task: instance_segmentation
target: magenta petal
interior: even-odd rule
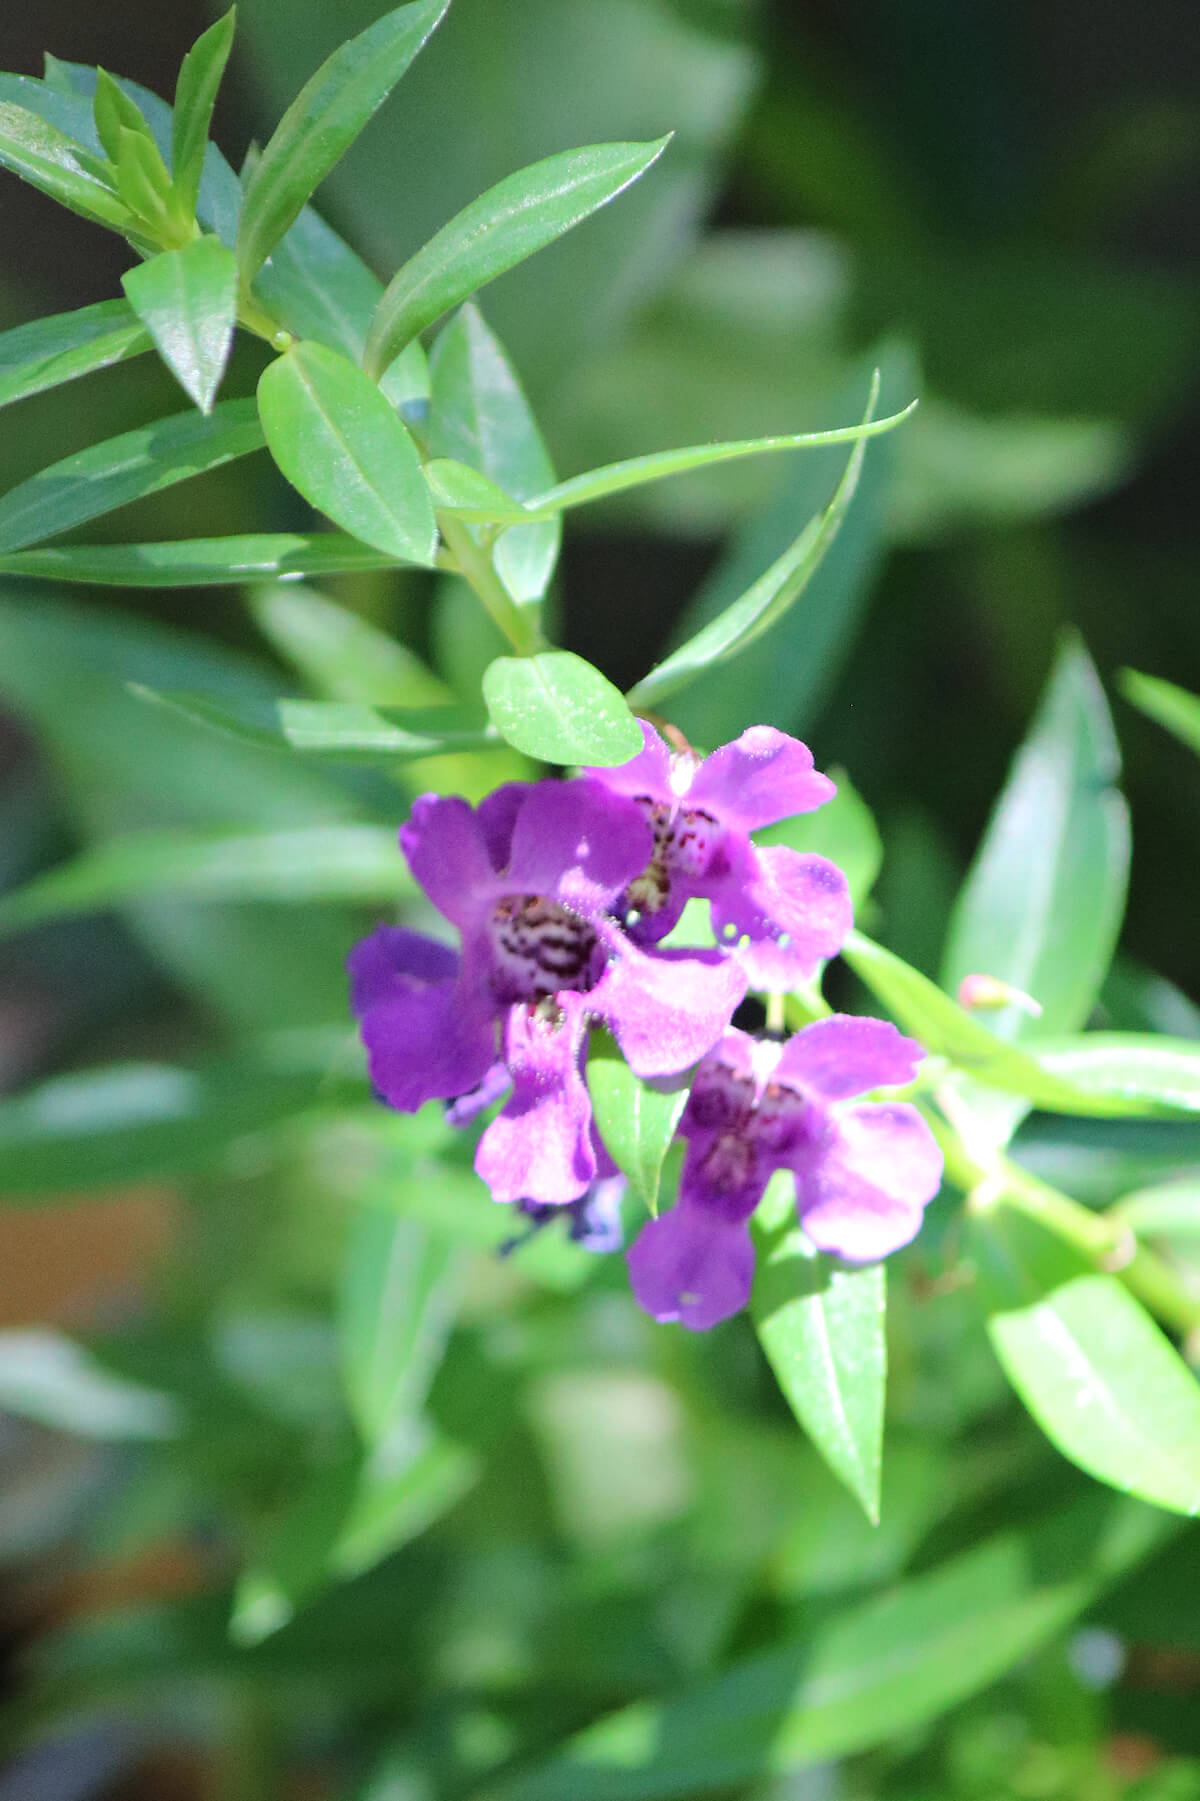
[[[754,1270],[754,1251],[747,1224],[727,1222],[718,1212],[680,1201],[667,1213],[646,1223],[627,1255],[632,1290],[640,1306],[661,1323],[678,1322],[693,1330],[705,1330],[740,1310],[749,1300]]]
[[[480,891],[489,896],[496,892],[496,878],[481,827],[470,805],[462,798],[431,795],[420,796],[413,804],[409,820],[400,830],[400,843],[413,874],[433,905],[461,929],[466,927],[478,916]]]
[[[546,895],[587,916],[602,910],[649,861],[653,836],[641,810],[590,778],[567,781],[544,781],[533,786],[515,821],[507,878],[516,892]]]
[[[641,951],[627,945],[609,965],[596,988],[587,996],[589,1009],[607,1021],[632,1071],[642,1078],[677,1074],[699,1060],[719,1039],[746,991],[746,977],[736,963],[715,951]]]
[[[710,909],[716,937],[734,949],[753,989],[785,989],[811,976],[821,962],[837,953],[854,923],[847,880],[840,869],[827,859],[778,847],[761,850],[750,847],[715,895]],[[736,943],[744,935],[748,943]]]
[[[428,984],[404,984],[394,997],[369,1007],[360,1020],[372,1084],[389,1104],[403,1111],[414,1111],[430,1099],[451,1099],[474,1089],[487,1075],[497,1058],[493,1015],[484,998],[472,995],[458,980]]]
[[[512,837],[516,819],[533,787],[531,783],[515,781],[503,784],[482,799],[476,809],[476,817],[487,847],[489,858],[494,870],[499,872],[507,868],[510,859]]]
[[[511,1085],[511,1079],[505,1064],[496,1062],[480,1083],[468,1091],[456,1096],[446,1109],[446,1122],[456,1128],[469,1124],[482,1112],[507,1093]]]
[[[744,731],[737,740],[718,749],[699,766],[688,789],[687,805],[705,808],[719,817],[724,825],[748,831],[819,807],[836,793],[835,784],[827,777],[814,771],[812,754],[803,743],[769,726],[756,726]]]
[[[639,720],[644,742],[644,750],[624,764],[609,768],[586,767],[584,775],[597,779],[613,792],[631,797],[647,796],[656,801],[671,803],[675,800],[671,783],[672,768],[670,751],[654,727],[644,720]]]
[[[565,994],[557,1019],[547,1018],[534,1007],[522,1004],[510,1008],[505,1038],[505,1059],[513,1080],[513,1092],[506,1106],[483,1134],[476,1153],[475,1168],[499,1203],[530,1199],[543,1204],[563,1205],[581,1196],[596,1175],[596,1160],[592,1145],[590,1098],[582,1075],[581,1052],[585,1025],[582,995]]]
[[[400,927],[382,925],[353,946],[347,958],[347,969],[350,975],[352,1008],[359,1017],[370,1007],[406,991],[413,981],[425,983],[453,980],[459,968],[459,957],[453,950],[426,936]]]
[[[902,1085],[912,1081],[925,1053],[916,1041],[901,1034],[893,1024],[876,1019],[834,1014],[804,1028],[784,1045],[774,1074],[781,1080],[812,1091],[829,1100],[840,1100],[868,1092],[877,1087]]]
[[[800,1215],[805,1232],[818,1248],[852,1262],[868,1262],[883,1257],[913,1239],[920,1226],[925,1205],[939,1189],[943,1158],[928,1126],[913,1106],[897,1104],[850,1108],[834,1121],[830,1138],[807,1166],[797,1168]]]

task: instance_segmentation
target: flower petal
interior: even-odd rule
[[[709,809],[728,827],[748,831],[814,809],[833,797],[836,784],[814,770],[810,749],[794,738],[769,726],[755,726],[707,757],[693,776],[688,793],[688,804]]]
[[[653,800],[673,804],[675,797],[671,782],[671,752],[654,727],[644,720],[639,720],[644,742],[644,749],[625,764],[609,768],[586,767],[583,773],[602,782],[612,792],[630,797],[647,796]]]
[[[817,1247],[852,1262],[873,1262],[912,1240],[921,1225],[924,1206],[939,1189],[943,1161],[930,1129],[913,1106],[897,1104],[850,1108],[833,1122],[831,1134],[820,1151],[796,1170],[800,1215],[804,1230]]]
[[[400,982],[396,994],[367,1008],[361,1019],[361,1034],[367,1050],[370,1077],[376,1089],[390,1105],[403,1111],[415,1111],[429,1099],[452,1099],[473,1090],[486,1078],[496,1059],[494,1016],[484,996],[471,993],[460,980],[431,983]]]
[[[474,1165],[498,1202],[510,1203],[525,1199],[556,1206],[578,1199],[596,1175],[596,1160],[592,1145],[590,1098],[582,1076],[581,1055],[585,1025],[583,996],[563,994],[558,1019],[548,1018],[535,1007],[523,1004],[510,1008],[505,1035],[505,1060],[513,1078],[513,1092],[504,1109],[482,1134]]]
[[[486,844],[492,867],[498,872],[507,868],[511,853],[511,844],[516,818],[533,788],[532,783],[515,781],[503,784],[482,799],[476,809],[476,816]]]
[[[480,895],[492,896],[496,891],[497,879],[478,818],[467,802],[459,797],[427,794],[414,801],[409,820],[400,830],[400,844],[414,876],[434,906],[462,930],[478,917]]]
[[[448,1124],[457,1128],[469,1124],[481,1113],[507,1092],[512,1083],[509,1073],[503,1062],[496,1062],[480,1082],[472,1089],[457,1096],[447,1105],[445,1118]]]
[[[633,1073],[644,1078],[677,1074],[699,1060],[719,1039],[746,991],[746,976],[737,964],[717,951],[641,951],[623,942],[620,950],[587,998],[588,1009],[607,1021]]]
[[[682,1200],[666,1213],[646,1223],[627,1255],[632,1290],[640,1306],[661,1323],[678,1322],[693,1330],[704,1330],[744,1308],[750,1296],[754,1270],[754,1251],[747,1224],[727,1222],[718,1212]]]
[[[902,1085],[912,1081],[925,1054],[918,1042],[901,1034],[894,1025],[881,1020],[836,1014],[805,1027],[784,1044],[774,1072],[776,1079],[814,1092],[831,1101],[857,1096],[877,1087]]]
[[[590,778],[563,781],[546,780],[533,786],[515,821],[507,878],[514,892],[544,895],[587,917],[603,910],[628,882],[645,868],[652,852],[652,834],[641,810]]]
[[[381,925],[353,946],[347,958],[353,1012],[360,1017],[370,1007],[406,991],[414,983],[441,982],[454,979],[459,969],[459,956],[448,947],[424,935],[399,927]]]
[[[759,850],[751,845],[715,893],[710,911],[716,937],[730,945],[745,969],[750,987],[761,989],[786,989],[811,976],[821,961],[837,954],[854,921],[846,876],[828,859],[779,847]],[[744,935],[749,943],[735,943]]]

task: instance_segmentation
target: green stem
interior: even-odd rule
[[[999,1153],[984,1155],[967,1148],[959,1125],[947,1123],[925,1110],[943,1153],[948,1178],[967,1195],[969,1209],[981,1215],[1000,1202],[1026,1214],[1072,1246],[1095,1267],[1115,1275],[1164,1323],[1185,1336],[1200,1331],[1200,1302],[1188,1292],[1168,1263],[1139,1243],[1127,1225],[1097,1213],[1036,1178]],[[938,1091],[938,1104],[953,1114],[957,1097],[952,1089]]]
[[[438,516],[439,529],[460,573],[478,596],[493,621],[519,654],[529,655],[547,647],[535,620],[523,612],[508,593],[496,572],[490,556],[476,543],[467,525],[442,511]]]

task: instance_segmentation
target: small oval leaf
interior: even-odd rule
[[[365,543],[405,561],[431,565],[437,538],[434,511],[416,448],[404,424],[376,386],[349,359],[323,345],[308,340],[294,347],[266,368],[258,387],[259,410],[268,445],[283,474],[311,504]]]
[[[614,766],[630,760],[642,748],[642,732],[619,692],[597,669],[572,652],[550,651],[527,657],[501,657],[491,662],[482,680],[483,697],[493,723],[504,738],[518,750],[548,763]]]

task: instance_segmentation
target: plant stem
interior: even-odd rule
[[[466,525],[446,512],[439,512],[438,518],[439,529],[460,573],[477,595],[491,618],[519,654],[529,655],[547,646],[535,621],[519,608],[500,581],[490,557],[475,541]]]

